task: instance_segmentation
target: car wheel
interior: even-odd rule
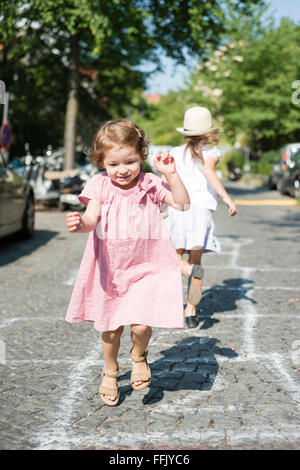
[[[281,180],[277,183],[277,190],[283,195],[285,195],[286,194],[283,183]]]
[[[34,206],[34,199],[32,195],[29,195],[29,196],[24,214],[23,219],[23,225],[21,233],[22,238],[32,238],[34,233],[34,221],[35,217]]]
[[[269,175],[268,186],[270,190],[274,190],[276,189],[276,185],[273,181],[273,180]]]

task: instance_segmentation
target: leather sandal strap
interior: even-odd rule
[[[100,388],[100,394],[111,396],[118,398],[119,394],[119,388],[115,387],[109,387],[101,385]]]
[[[118,375],[119,369],[116,370],[118,371],[114,371],[107,369],[104,367],[102,371],[102,376],[106,376],[112,378],[116,378]]]
[[[136,373],[131,375],[131,383],[137,382],[140,381],[147,381],[151,379],[151,372],[147,371],[148,372],[140,373]]]
[[[130,352],[130,356],[132,360],[133,361],[137,363],[140,362],[146,361],[148,353],[148,350],[147,350],[142,354],[144,355],[138,356],[137,356],[133,354],[131,353],[133,352]]]

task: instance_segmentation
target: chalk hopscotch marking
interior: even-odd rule
[[[99,347],[93,346],[84,359],[77,362],[76,366],[72,370],[68,377],[65,396],[55,404],[59,411],[55,411],[52,416],[49,416],[49,425],[44,425],[32,439],[33,445],[39,450],[49,450],[53,449],[53,443],[55,443],[55,449],[61,448],[63,449],[67,449],[71,439],[67,435],[67,430],[70,426],[71,417],[76,403],[76,395],[81,392],[86,384],[86,380],[89,373],[89,369],[95,362],[100,353],[100,343]],[[72,437],[72,444],[82,445],[82,436],[76,437],[78,438]]]
[[[295,381],[287,370],[286,366],[284,366],[283,361],[288,359],[289,360],[291,359],[290,356],[288,358],[284,358],[282,354],[276,353],[270,353],[265,359],[266,363],[266,367],[274,374],[277,381],[287,392],[292,399],[297,403],[298,410],[300,410],[300,388],[299,383]]]
[[[243,336],[245,347],[245,352],[250,358],[255,359],[256,356],[259,356],[256,351],[255,345],[254,332],[256,325],[256,320],[262,317],[257,314],[252,297],[253,288],[251,285],[247,291],[247,299],[241,298],[241,305],[245,318],[243,332]],[[264,355],[264,365],[274,374],[274,368],[280,375],[276,374],[275,378],[288,393],[292,399],[296,402],[299,409],[300,409],[300,395],[299,384],[293,380],[283,363],[283,355],[277,352],[275,353],[270,353],[268,356]],[[248,280],[253,270],[246,268],[241,268],[237,265],[237,261],[242,244],[237,243],[233,250],[233,255],[231,265],[232,268],[242,269],[242,277]],[[254,242],[250,239],[246,239],[243,245]],[[271,361],[272,367],[269,366],[271,357]]]
[[[73,269],[70,273],[69,278],[67,280],[63,282],[63,285],[73,286],[75,283],[78,273],[79,270],[77,269]]]
[[[75,430],[76,435],[67,435],[67,431],[70,426],[73,409],[76,403],[75,395],[82,391],[92,365],[103,363],[97,358],[101,351],[94,346],[85,358],[77,363],[69,375],[66,395],[58,402],[59,413],[55,412],[52,417],[55,421],[51,425],[42,427],[33,440],[38,449],[48,449],[53,448],[52,443],[55,443],[55,449],[66,449],[76,445],[81,447],[91,442],[95,445],[109,446],[120,443],[129,445],[143,443],[146,439],[140,435],[119,433],[97,436],[93,434],[83,435],[79,430]],[[257,353],[255,348],[254,331],[258,315],[251,299],[254,288],[241,289],[247,290],[247,299],[241,299],[242,316],[244,320],[243,333],[245,348],[244,354],[239,358],[234,358],[234,361],[243,360],[266,360],[266,355]],[[233,245],[232,257],[229,265],[222,267],[206,266],[210,269],[227,269],[242,270],[242,278],[248,278],[253,271],[279,271],[274,268],[249,268],[237,266],[237,261],[241,247],[254,241],[250,239],[230,240]],[[291,391],[296,385],[287,372],[282,362],[282,356],[276,352],[274,364],[279,376],[275,377],[283,386]],[[278,442],[284,438],[282,434],[286,425],[282,425],[281,432],[272,431],[268,428],[258,430],[260,442],[274,442],[277,438]],[[164,433],[155,432],[155,436],[148,432],[146,438],[148,443],[162,443],[165,438],[168,445],[170,441]],[[239,436],[234,432],[235,442],[244,442],[253,435],[246,431]],[[69,278],[64,284],[71,285],[75,282],[77,271],[73,271]],[[193,437],[204,440],[211,437],[204,430]],[[187,433],[175,431],[173,438],[186,439]],[[298,392],[292,395],[294,400],[298,400]],[[300,272],[300,270],[292,270],[286,269],[286,271]],[[218,358],[219,362],[227,359]],[[207,363],[212,360],[210,356]],[[299,431],[296,438],[300,437]],[[204,364],[206,358],[202,358]]]

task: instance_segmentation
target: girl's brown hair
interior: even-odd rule
[[[185,150],[190,150],[192,157],[196,160],[200,160],[203,165],[204,163],[204,159],[202,153],[202,147],[205,146],[211,146],[216,145],[219,141],[219,137],[217,131],[207,133],[200,136],[190,136],[186,137],[186,146]]]
[[[140,127],[128,120],[122,119],[118,120],[106,121],[98,130],[93,138],[92,147],[85,152],[89,158],[96,166],[101,167],[107,151],[116,145],[119,146],[129,146],[134,148],[140,155],[142,160],[147,159],[149,142],[144,132]]]

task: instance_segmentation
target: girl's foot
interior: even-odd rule
[[[196,313],[196,308],[195,306],[188,303],[185,310],[184,314],[185,320],[185,324],[187,328],[194,328],[198,326],[199,322],[199,320]]]
[[[102,373],[103,377],[100,387],[100,391],[99,391],[102,401],[109,406],[114,406],[118,403],[120,396],[119,388],[117,384],[117,380],[118,370],[115,371],[104,368]]]
[[[139,356],[133,354],[131,349],[130,355],[132,362],[131,385],[134,390],[142,390],[150,385],[151,379],[151,371],[149,366],[147,362],[147,351],[145,351],[143,355]]]
[[[132,368],[132,372],[133,376],[139,376],[147,374],[148,370],[146,362],[138,362],[140,363],[133,362]],[[133,382],[132,383],[135,388],[138,387],[144,383],[144,381],[142,380],[138,380]]]

